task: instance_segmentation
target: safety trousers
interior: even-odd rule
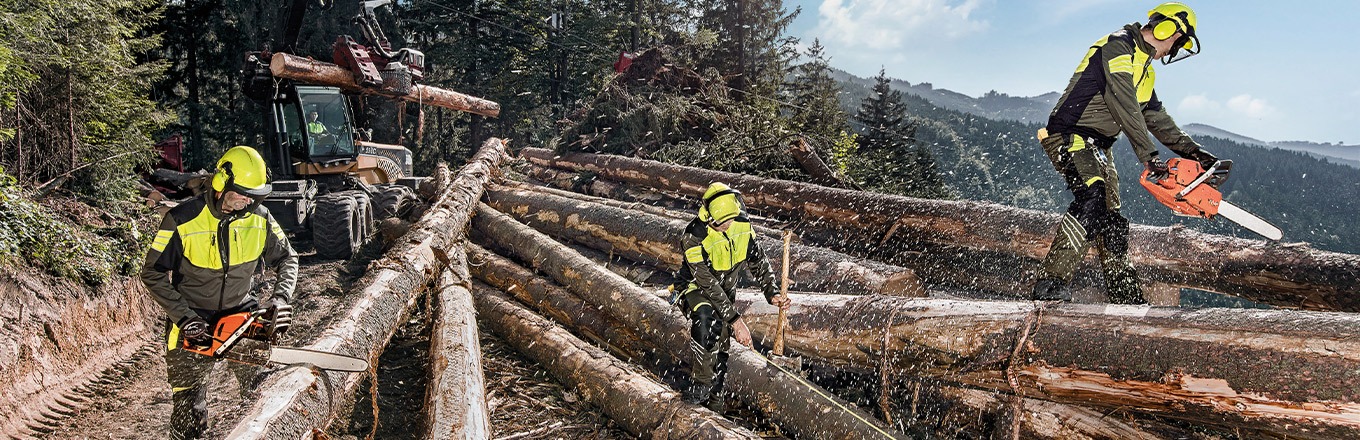
[[[709,384],[715,397],[721,392],[727,371],[728,352],[730,348],[731,326],[717,317],[714,309],[711,305],[704,303],[697,307],[689,314],[691,322],[691,339],[690,344],[695,360],[692,370],[692,382],[698,384]]]
[[[204,438],[208,428],[207,415],[207,390],[209,386],[209,375],[218,360],[182,349],[177,326],[167,321],[167,350],[165,356],[168,381],[171,387],[173,408],[170,419],[170,439],[183,440]],[[240,397],[244,400],[249,397],[255,381],[259,377],[260,367],[236,362],[227,362],[226,366],[238,380]]]
[[[1119,212],[1118,179],[1108,146],[1098,146],[1078,136],[1060,134],[1051,136],[1042,141],[1045,151],[1056,169],[1063,177],[1074,199],[1063,216],[1048,253],[1040,267],[1039,279],[1055,279],[1066,283],[1070,282],[1077,267],[1093,245],[1098,251],[1108,295],[1112,303],[1133,304],[1146,304],[1134,269],[1128,255],[1129,221]]]

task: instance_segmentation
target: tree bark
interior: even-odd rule
[[[860,186],[851,181],[846,181],[826,164],[817,153],[807,142],[805,137],[799,136],[789,144],[789,152],[794,159],[812,178],[813,183],[824,186],[862,190]]]
[[[272,56],[270,67],[273,76],[319,85],[337,87],[349,92],[384,96],[424,105],[431,105],[491,117],[499,117],[500,105],[495,102],[436,87],[416,83],[408,95],[398,95],[360,86],[354,82],[353,73],[346,69],[334,64],[284,53],[277,53]]]
[[[472,273],[478,280],[498,289],[535,308],[538,312],[559,322],[595,343],[607,348],[612,352],[634,362],[643,359],[650,350],[635,331],[601,311],[599,307],[588,303],[508,259],[477,245],[469,244],[467,248]]]
[[[513,250],[519,257],[620,321],[638,330],[643,338],[654,346],[688,354],[689,336],[687,319],[655,295],[594,264],[544,235],[483,204],[473,220],[474,227],[491,239]],[[735,395],[769,416],[773,421],[798,435],[813,438],[849,439],[894,438],[893,434],[870,416],[819,388],[780,372],[754,352],[734,344],[729,361],[728,385]]]
[[[611,180],[682,194],[700,195],[709,182],[722,181],[742,191],[746,205],[798,219],[806,233],[821,236],[833,248],[881,255],[885,261],[915,269],[929,281],[939,280],[961,285],[1026,295],[1035,265],[1046,253],[1058,221],[1058,215],[988,203],[930,200],[822,187],[809,184],[691,168],[617,156],[570,153],[559,157],[549,150],[526,148],[520,154],[534,164],[594,173]],[[1131,226],[1130,256],[1144,280],[1223,293],[1277,306],[1315,310],[1360,311],[1360,256],[1315,250],[1305,247],[1205,234],[1180,228]]]
[[[654,361],[663,369],[679,364],[678,351],[651,346],[628,327],[554,284],[509,260],[479,247],[469,246],[470,266],[478,278],[510,294],[566,327],[604,347],[614,354],[647,365]],[[991,432],[992,425],[1010,406],[997,392],[938,385],[921,385],[919,380],[913,389],[897,389],[893,392],[913,408],[920,406],[920,411],[906,411],[901,417],[910,432],[922,436],[967,437],[966,433],[981,435]],[[1086,408],[1033,399],[1024,399],[1019,409],[1021,428],[1026,438],[1061,439],[1152,439],[1167,438],[1164,433],[1178,433],[1177,430],[1156,424],[1154,432],[1141,427],[1142,421],[1129,422]]]
[[[692,212],[698,209],[698,197],[687,199],[680,196],[638,186],[621,184],[614,181],[576,172],[529,162],[521,169],[526,175],[551,187],[621,202],[642,203],[680,212]]]
[[[633,367],[598,348],[577,338],[562,327],[523,308],[493,288],[479,284],[474,286],[477,310],[481,324],[500,336],[517,350],[545,368],[559,381],[596,406],[626,430],[641,437],[692,439],[751,439],[760,437],[709,410],[682,402],[677,393],[635,371]]]
[[[823,295],[794,295],[785,342],[795,352],[849,369],[871,371],[885,355],[895,373],[927,377],[1061,403],[1125,409],[1219,427],[1258,430],[1294,438],[1356,438],[1360,432],[1360,315],[1280,310],[1151,308],[1143,306],[1092,305],[989,301],[965,301]],[[758,292],[742,291],[737,304],[753,333],[764,335],[774,329],[778,309],[766,304]],[[885,353],[882,338],[885,331],[892,333]]]
[[[683,253],[680,244],[688,222],[681,220],[524,190],[494,186],[487,191],[486,201],[488,205],[550,235],[562,237],[611,254],[674,271],[680,269]],[[809,291],[823,291],[846,294],[875,294],[913,296],[925,296],[925,291],[913,272],[908,269],[856,258],[836,252],[799,244],[791,246],[792,288]],[[757,234],[757,242],[771,262],[778,265],[782,241]]]
[[[448,250],[459,247],[473,206],[505,155],[504,142],[492,137],[444,189],[430,209],[401,242],[388,251],[382,259],[371,264],[365,276],[355,283],[360,299],[336,318],[333,325],[304,348],[353,355],[376,360],[409,311],[415,296],[431,282],[440,269],[439,254],[448,255]],[[319,372],[301,367],[290,367],[271,377],[260,388],[260,398],[242,415],[242,422],[226,437],[234,439],[302,438],[311,435],[312,430],[326,427],[352,405],[352,397],[365,376],[359,373]]]
[[[461,247],[448,248],[448,261],[444,263],[446,267],[437,281],[435,313],[433,317],[430,341],[430,374],[425,403],[426,416],[425,439],[461,439],[474,440],[490,438],[491,433],[475,308],[469,287],[471,282],[466,251]]]

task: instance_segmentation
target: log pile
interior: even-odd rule
[[[389,250],[385,257],[371,264],[364,277],[356,283],[360,299],[346,311],[318,338],[305,347],[314,350],[347,354],[368,358],[373,365],[417,297],[435,278],[451,252],[462,252],[462,235],[477,199],[506,154],[504,143],[494,137],[483,144],[477,155],[459,171],[453,181],[444,185],[439,198],[401,243]],[[364,375],[357,373],[320,372],[295,365],[271,376],[260,387],[260,398],[246,411],[242,422],[226,437],[234,439],[302,438],[327,427],[347,409]],[[470,429],[477,425],[469,419],[464,426]],[[465,283],[469,280],[451,280],[455,283]]]
[[[660,194],[694,196],[712,179],[741,187],[749,205],[789,219],[809,240],[790,247],[794,287],[812,293],[794,294],[784,344],[803,360],[811,375],[802,378],[760,355],[777,325],[778,311],[753,290],[739,291],[738,305],[758,344],[754,350],[732,344],[728,390],[766,422],[799,438],[938,438],[1145,439],[1206,437],[1330,439],[1360,436],[1360,314],[1287,310],[1194,309],[939,298],[963,289],[979,295],[1019,290],[1015,267],[1034,262],[1029,249],[1042,233],[1043,214],[983,204],[898,198],[784,182],[755,182],[746,177],[628,162],[621,167],[620,158],[574,155],[554,158],[528,148],[526,156],[548,175],[568,169],[593,172],[631,186],[644,182]],[[684,370],[690,361],[688,318],[664,300],[664,285],[640,286],[601,265],[623,259],[640,271],[672,271],[680,265],[678,244],[690,214],[657,207],[574,195],[514,182],[490,185],[479,167],[478,178],[451,185],[462,197],[443,199],[391,255],[401,258],[376,263],[363,282],[369,297],[312,347],[374,357],[424,284],[437,279],[426,434],[433,438],[474,438],[487,435],[485,394],[477,373],[476,326],[494,332],[635,436],[659,438],[756,438],[756,434],[709,410],[679,402],[676,382],[653,377]],[[1332,278],[1358,267],[1356,257],[1176,231],[1206,242],[1246,247],[1246,254],[1223,255],[1220,266],[1187,268],[1198,272],[1225,271],[1229,289],[1207,282],[1161,281],[1265,298],[1290,298],[1296,283],[1327,291],[1293,305],[1345,309],[1348,301],[1335,296],[1354,289]],[[306,437],[335,418],[361,377],[355,374],[318,379],[312,371],[294,368],[275,376],[231,438]],[[872,236],[875,249],[852,256],[808,243],[847,247],[853,239],[830,234],[847,228]],[[772,263],[779,264],[778,230],[762,229],[756,236]],[[1263,256],[1290,257],[1271,264],[1252,263]],[[493,167],[496,160],[480,155],[475,163]],[[851,216],[848,207],[878,206]],[[978,260],[1010,264],[980,268]],[[593,261],[564,242],[596,255]],[[465,227],[476,245],[461,241]],[[1150,264],[1146,247],[1139,264]]]
[[[1017,295],[1027,294],[1037,262],[1046,252],[1058,221],[1057,215],[987,203],[930,200],[855,191],[678,166],[626,157],[577,153],[558,155],[545,149],[525,148],[519,154],[537,166],[592,173],[608,180],[692,197],[702,193],[710,182],[722,181],[742,191],[748,207],[796,220],[800,234],[837,250],[864,255],[912,269],[929,281]],[[1130,255],[1142,278],[1148,282],[1212,291],[1288,308],[1360,312],[1360,256],[1315,250],[1307,247],[1205,234],[1184,229],[1135,225],[1131,228]],[[1094,261],[1086,263],[1091,273]]]

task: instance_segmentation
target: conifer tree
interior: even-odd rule
[[[848,169],[850,176],[861,181],[869,188],[884,192],[930,198],[948,198],[950,194],[939,173],[937,164],[931,152],[915,140],[916,124],[908,122],[901,92],[891,88],[891,81],[881,69],[871,93],[862,101],[854,119],[863,125],[863,132],[858,136],[859,144],[857,154]]]
[[[794,80],[791,85],[794,106],[792,110],[791,123],[795,130],[811,136],[820,143],[828,144],[833,143],[840,137],[848,135],[849,129],[847,116],[840,106],[839,97],[841,91],[840,86],[831,76],[829,61],[819,40],[814,40],[813,45],[808,48],[805,54],[806,61],[796,67]]]

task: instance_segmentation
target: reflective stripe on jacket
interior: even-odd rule
[[[685,263],[679,275],[683,281],[688,281],[686,292],[698,292],[714,308],[720,318],[727,322],[733,322],[740,316],[734,307],[736,285],[743,269],[749,270],[769,300],[776,292],[773,271],[761,248],[756,244],[753,228],[748,219],[743,215],[734,219],[725,233],[713,229],[697,219],[692,221],[682,239],[682,247],[685,251]]]
[[[297,277],[298,258],[282,229],[263,206],[243,215],[223,215],[212,202],[215,193],[210,190],[201,197],[177,206],[166,215],[147,253],[141,273],[141,278],[156,301],[164,307],[171,322],[178,322],[196,310],[210,312],[230,309],[251,301],[252,278],[261,261],[276,268],[277,274],[273,295],[291,301]]]
[[[1157,149],[1146,133],[1150,131],[1161,142],[1178,153],[1190,153],[1199,150],[1199,146],[1176,125],[1155,93],[1155,72],[1152,66],[1154,48],[1141,38],[1141,24],[1133,23],[1097,41],[1089,48],[1072,77],[1067,88],[1050,115],[1047,127],[1049,134],[1073,134],[1094,138],[1103,146],[1110,145],[1121,132],[1128,136],[1133,149],[1141,163],[1150,160]]]

